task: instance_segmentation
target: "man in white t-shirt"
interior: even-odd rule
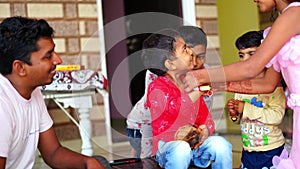
[[[53,127],[53,122],[47,111],[42,94],[38,87],[42,85],[50,84],[55,73],[56,65],[63,63],[60,57],[54,50],[55,46],[53,39],[53,30],[45,20],[41,19],[33,19],[22,17],[11,17],[4,19],[0,26],[0,125],[0,168],[15,169],[29,169],[33,168],[37,147],[44,161],[52,168],[70,168],[74,169],[78,168],[101,169],[105,167],[94,158],[85,156],[61,146],[55,134]]]

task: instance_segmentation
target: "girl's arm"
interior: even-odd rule
[[[250,80],[235,82],[227,82],[225,88],[222,90],[226,90],[228,92],[242,93],[247,94],[266,93],[270,93],[274,91],[276,87],[281,85],[280,82],[281,78],[281,74],[279,72],[275,71],[273,67],[269,67],[264,74],[264,76],[259,78],[255,78]]]
[[[243,111],[243,118],[254,120],[256,119],[261,122],[267,124],[271,124],[278,125],[281,123],[285,113],[286,103],[285,95],[282,87],[279,87],[269,96],[270,98],[264,107],[258,107],[254,105],[246,102]]]
[[[185,89],[187,92],[200,85],[205,83],[212,82],[238,81],[254,78],[257,75],[263,70],[265,66],[275,55],[291,37],[300,33],[300,24],[297,24],[300,16],[300,12],[299,7],[291,7],[277,18],[272,27],[268,35],[265,39],[252,57],[246,61],[242,62],[233,63],[223,67],[207,69],[201,69],[188,72],[184,80],[185,85]]]

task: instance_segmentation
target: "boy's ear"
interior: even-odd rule
[[[165,62],[165,67],[169,70],[171,71],[176,69],[176,65],[172,63],[174,62],[173,61],[169,59],[168,58]]]

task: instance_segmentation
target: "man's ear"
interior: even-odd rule
[[[165,62],[165,66],[168,70],[172,70],[171,71],[176,69],[176,65],[172,63],[174,62],[173,61],[169,59],[168,58]]]
[[[16,73],[21,76],[24,76],[26,73],[26,63],[19,60],[15,60],[13,63],[12,67],[12,71]]]

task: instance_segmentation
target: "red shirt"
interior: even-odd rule
[[[211,135],[214,130],[214,123],[205,103],[202,96],[198,100],[193,103],[188,94],[189,93],[181,93],[179,89],[166,77],[160,76],[150,84],[148,88],[147,101],[146,106],[150,109],[152,121],[153,144],[152,153],[155,154],[157,149],[158,140],[170,141],[174,140],[174,135],[178,128],[184,125],[191,124],[198,126],[206,124]]]

